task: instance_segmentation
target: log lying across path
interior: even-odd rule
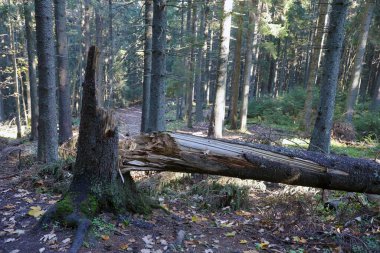
[[[157,171],[166,171],[209,174],[247,179],[253,179],[285,184],[306,186],[327,189],[380,194],[380,164],[372,160],[350,158],[346,156],[330,155],[314,152],[255,144],[211,139],[177,133],[156,133],[148,135],[141,135],[132,140],[125,141],[120,144],[121,166],[121,172],[150,170]]]

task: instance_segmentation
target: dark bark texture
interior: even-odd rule
[[[68,45],[66,31],[66,0],[54,0],[55,10],[55,20],[56,38],[57,58],[58,90],[58,97],[59,119],[59,143],[62,143],[68,140],[72,137],[72,118],[71,111],[70,90],[70,86],[68,80],[68,67],[69,63],[68,58]]]
[[[54,47],[53,24],[53,5],[52,1],[44,0],[35,0],[36,29],[37,46],[38,66],[39,83],[38,88],[39,102],[38,147],[37,156],[40,161],[51,162],[58,159],[58,145],[57,122],[56,97],[55,52]]]
[[[37,140],[38,136],[38,97],[37,93],[36,70],[36,58],[35,51],[36,47],[35,42],[35,36],[33,36],[32,27],[32,5],[29,1],[25,1],[24,4],[25,28],[25,33],[27,45],[28,65],[28,71],[30,91],[30,108],[29,108],[31,116],[31,133],[30,140]]]
[[[335,0],[332,2],[331,15],[326,42],[326,49],[323,70],[321,80],[320,100],[318,109],[317,116],[309,146],[309,150],[329,153],[330,149],[330,140],[331,130],[333,123],[334,108],[335,104],[336,90],[338,81],[340,61],[342,53],[342,46],[344,38],[346,16],[349,3],[348,0]]]
[[[148,128],[149,120],[150,98],[151,77],[152,71],[152,33],[153,11],[153,0],[145,0],[145,30],[144,53],[144,67],[143,90],[143,96],[142,113],[141,128],[141,132],[146,132]]]
[[[153,23],[152,68],[151,92],[149,120],[149,125],[148,132],[155,131],[165,131],[165,88],[166,66],[166,29],[167,25],[166,12],[166,0],[153,0]]]

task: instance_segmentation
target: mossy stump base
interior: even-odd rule
[[[72,253],[78,252],[82,244],[87,231],[91,224],[91,219],[102,211],[121,213],[127,211],[142,213],[148,213],[150,210],[150,206],[142,196],[138,193],[133,180],[130,174],[121,174],[118,167],[118,132],[116,120],[111,112],[97,106],[95,80],[95,73],[97,58],[97,50],[93,45],[89,51],[85,79],[83,86],[83,93],[81,117],[79,132],[76,161],[74,168],[74,176],[69,190],[59,202],[47,212],[41,220],[40,224],[44,224],[54,220],[59,222],[68,226],[77,227],[77,231],[69,252]]]

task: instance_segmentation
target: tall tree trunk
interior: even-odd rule
[[[236,39],[234,58],[233,75],[231,89],[231,108],[230,121],[231,129],[238,129],[238,107],[239,91],[241,72],[241,52],[243,32],[243,17],[242,13],[244,10],[244,1],[240,1],[238,5],[238,9],[239,13],[237,24],[238,28]]]
[[[58,93],[59,127],[59,143],[63,143],[72,137],[72,121],[70,95],[70,86],[68,80],[68,67],[69,63],[68,58],[68,46],[66,30],[66,0],[54,0],[55,9],[55,24],[57,43],[56,45],[57,49],[57,57],[56,59],[58,72]]]
[[[150,98],[151,77],[152,71],[152,33],[153,11],[153,0],[145,0],[145,29],[144,52],[144,67],[143,90],[143,98],[142,111],[141,128],[141,132],[145,133],[147,131],[149,122]]]
[[[39,100],[38,147],[37,155],[39,160],[45,162],[52,162],[58,160],[58,147],[57,124],[56,97],[55,55],[53,29],[53,5],[52,1],[46,0],[36,0],[35,3],[36,29],[38,65],[39,85],[38,84]]]
[[[203,42],[203,46],[198,45],[198,50],[197,54],[198,56],[196,73],[195,96],[196,101],[195,120],[197,122],[203,121],[203,109],[205,92],[202,80],[203,80],[204,71],[203,70],[205,58],[205,53],[207,49],[207,33],[206,33],[208,6],[208,0],[206,0],[204,4],[201,4],[200,14],[201,16],[201,20],[198,32],[197,39],[198,43]]]
[[[324,40],[324,31],[328,21],[328,4],[319,2],[319,9],[318,18],[315,23],[315,29],[313,37],[312,49],[311,54],[309,68],[309,73],[306,85],[306,98],[304,106],[305,115],[304,116],[304,120],[303,124],[306,132],[310,133],[311,129],[312,101],[313,103],[313,88],[315,87],[318,76],[318,72],[320,61],[322,55],[322,51]]]
[[[240,131],[247,131],[247,122],[248,106],[249,92],[251,76],[253,49],[253,43],[255,28],[256,17],[255,14],[256,4],[256,0],[252,0],[252,2],[248,1],[247,9],[249,10],[249,19],[247,35],[246,44],[245,60],[244,71],[243,88],[242,93],[242,101],[240,111]]]
[[[20,97],[20,93],[18,71],[17,61],[16,42],[15,32],[13,28],[13,22],[11,19],[10,14],[8,15],[9,19],[9,25],[10,49],[12,58],[13,76],[15,89],[15,93],[16,113],[16,120],[17,134],[17,138],[21,138],[22,133],[21,124],[21,114]],[[12,1],[8,0],[8,1],[8,5],[10,6]]]
[[[36,62],[35,47],[36,49],[35,40],[32,30],[32,4],[26,0],[24,3],[25,28],[26,39],[27,43],[28,65],[28,69],[30,92],[30,99],[31,101],[29,110],[31,114],[31,134],[30,138],[32,141],[37,140],[38,136],[38,98],[37,93],[36,70]]]
[[[153,0],[153,21],[152,54],[152,69],[151,92],[149,119],[149,125],[148,132],[155,131],[165,131],[165,89],[166,67],[166,30],[167,26],[166,9],[166,0]]]
[[[186,111],[187,126],[188,128],[192,128],[192,118],[193,102],[194,92],[195,70],[195,44],[197,41],[196,29],[197,23],[197,3],[193,2],[191,6],[192,12],[191,37],[192,35],[193,37],[191,43],[190,57],[189,64],[190,77],[188,81],[187,88],[187,113]]]
[[[225,113],[225,100],[226,90],[227,72],[229,52],[230,39],[231,23],[231,15],[233,7],[233,0],[223,0],[223,11],[221,20],[220,31],[220,42],[218,67],[217,72],[217,79],[215,91],[215,97],[214,99],[211,117],[208,133],[209,137],[217,138],[221,138],[223,134],[223,125]]]
[[[354,109],[356,102],[359,90],[359,85],[361,73],[362,72],[363,60],[367,43],[368,35],[372,18],[374,7],[374,1],[366,1],[363,14],[361,26],[361,32],[359,40],[360,40],[355,58],[355,61],[352,72],[353,71],[351,79],[349,93],[347,101],[346,110],[346,121],[351,124],[353,119]]]
[[[346,0],[333,0],[331,11],[331,15],[326,42],[326,49],[323,72],[322,71],[321,84],[320,99],[316,121],[309,146],[309,150],[314,151],[319,151],[329,153],[330,151],[330,140],[331,130],[333,123],[333,119],[336,93],[336,89],[338,80],[340,60],[342,53],[342,48],[344,37],[345,29],[344,29],[349,2]]]
[[[108,76],[108,90],[109,90],[108,94],[109,94],[107,103],[109,107],[113,102],[113,87],[114,89],[113,79],[114,55],[114,48],[113,27],[113,11],[112,0],[108,0],[108,11],[109,17],[108,21],[109,25],[109,47]]]

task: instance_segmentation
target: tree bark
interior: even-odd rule
[[[148,132],[155,131],[165,131],[165,89],[166,67],[166,29],[167,25],[166,10],[166,0],[153,0],[153,22],[152,55],[152,69],[151,92],[149,119],[149,125]]]
[[[199,173],[259,180],[295,185],[308,186],[318,188],[380,194],[380,164],[374,161],[363,159],[356,159],[344,156],[326,155],[322,153],[256,144],[226,141],[205,138],[189,135],[174,133],[158,133],[153,135],[138,136],[134,142],[124,143],[123,150],[131,150],[122,153],[122,172],[134,170],[158,170],[194,173]]]
[[[317,116],[309,146],[309,150],[314,151],[321,151],[326,153],[330,153],[330,140],[331,130],[333,123],[333,119],[336,93],[336,89],[338,81],[339,72],[339,68],[345,31],[344,27],[346,19],[348,4],[348,0],[333,0],[331,11],[331,15],[326,42],[326,49],[324,66],[321,79],[321,84],[320,99]]]
[[[69,63],[68,56],[68,46],[66,30],[66,0],[54,0],[55,12],[55,21],[56,39],[57,57],[56,59],[58,72],[58,93],[59,127],[59,143],[62,143],[68,140],[72,137],[72,114],[71,116],[70,86],[68,80],[68,67]]]
[[[38,64],[39,86],[38,84],[39,100],[38,145],[37,157],[38,155],[38,160],[45,162],[52,162],[58,160],[58,146],[57,123],[56,98],[56,78],[54,41],[53,30],[53,2],[46,0],[35,0],[36,29],[37,47]]]
[[[256,8],[256,0],[248,1],[249,16],[249,20],[247,36],[246,45],[245,59],[244,72],[243,86],[242,95],[242,101],[240,111],[240,131],[247,131],[247,122],[248,106],[249,92],[251,76],[253,49],[253,43],[255,28],[256,17],[254,8]]]
[[[20,92],[18,76],[17,56],[16,47],[16,43],[15,32],[13,28],[13,22],[11,19],[10,15],[8,15],[9,19],[9,26],[10,48],[12,59],[13,75],[15,90],[15,94],[14,94],[16,106],[16,120],[17,134],[17,138],[21,138],[22,133],[21,124],[21,115],[20,96]],[[12,1],[8,0],[8,1],[8,5],[10,6]]]
[[[30,91],[30,99],[31,101],[29,109],[31,114],[31,134],[30,139],[33,141],[38,139],[38,98],[37,93],[36,70],[36,60],[35,49],[36,47],[35,42],[35,38],[32,31],[32,5],[28,1],[24,1],[25,30],[26,41],[27,43],[28,66],[28,70]]]
[[[349,92],[347,101],[346,110],[346,122],[352,124],[354,109],[359,91],[359,84],[362,70],[363,66],[363,60],[367,43],[368,36],[374,8],[374,2],[370,1],[366,1],[364,9],[365,8],[362,19],[360,38],[358,39],[360,40],[355,58],[355,62],[353,67],[353,71],[351,79]]]
[[[226,90],[227,72],[229,52],[230,39],[231,23],[231,15],[233,7],[233,0],[223,0],[223,10],[220,28],[220,42],[218,67],[217,72],[217,80],[215,90],[215,96],[213,100],[213,105],[210,123],[208,133],[208,137],[221,138],[223,134],[223,125],[225,114],[225,100]]]
[[[241,52],[243,32],[243,18],[242,13],[239,13],[238,19],[237,23],[238,29],[236,37],[236,42],[234,56],[233,76],[232,80],[231,89],[231,104],[230,123],[231,129],[236,130],[238,127],[238,107],[239,91],[241,71]],[[238,5],[238,11],[243,13],[244,7],[244,1],[240,1]]]
[[[187,109],[186,114],[187,126],[188,128],[192,128],[192,120],[193,102],[194,92],[195,70],[195,44],[197,40],[196,30],[197,22],[197,3],[192,1],[191,5],[192,13],[191,32],[190,36],[192,37],[191,44],[190,56],[189,65],[190,77],[187,84]]]
[[[141,132],[145,133],[147,131],[149,122],[150,98],[151,77],[152,71],[152,33],[153,11],[153,0],[145,0],[145,29],[144,52],[144,67],[143,90],[143,98],[142,111],[141,128]]]

